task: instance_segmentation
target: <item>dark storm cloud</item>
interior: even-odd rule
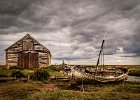
[[[103,8],[101,8],[103,12],[102,13],[104,14],[96,14],[99,16],[94,16],[94,13],[92,19],[88,18],[77,22],[75,30],[73,30],[72,37],[73,41],[76,38],[79,44],[80,42],[82,47],[82,43],[89,42],[90,42],[92,46],[93,44],[96,49],[98,49],[101,47],[97,46],[98,45],[103,36],[103,34],[99,34],[105,32],[110,33],[106,35],[109,35],[111,34],[111,36],[107,41],[106,45],[106,49],[105,53],[109,55],[111,55],[115,54],[117,48],[120,47],[124,47],[125,52],[128,53],[136,53],[137,57],[139,54],[139,47],[140,47],[139,43],[139,39],[133,37],[139,37],[139,31],[134,31],[138,29],[139,29],[140,24],[137,23],[139,23],[138,19],[140,19],[140,13],[138,13],[140,10],[140,1],[136,0],[122,0],[124,1],[117,0],[113,0],[109,2],[107,1],[108,2],[107,4],[111,6],[107,9],[109,10],[104,10],[104,6]],[[77,39],[77,37],[78,35],[79,39]],[[94,44],[91,43],[92,41]],[[113,10],[110,10],[111,9]],[[129,38],[126,38],[127,37]]]
[[[41,27],[41,23],[44,23],[48,21],[47,18],[48,20],[47,16],[45,19],[39,18],[41,17],[35,18],[34,17],[37,12],[37,10],[36,12],[38,6],[42,4],[44,0],[1,0],[0,3],[0,23],[1,21],[0,26],[0,34],[5,34],[5,33],[9,34],[10,33],[14,33],[28,31],[33,32],[31,31],[36,31],[38,28],[38,32],[41,30],[39,30]]]
[[[56,44],[53,46],[56,46],[62,43],[70,44],[71,51],[66,49],[65,50],[61,50],[59,46],[57,47],[49,46],[52,48],[57,48],[56,50],[52,49],[54,53],[55,57],[53,58],[58,59],[65,59],[69,58],[69,55],[65,55],[61,56],[60,50],[64,52],[66,53],[70,53],[72,59],[87,58],[87,59],[95,57],[98,54],[104,33],[107,32],[107,36],[105,44],[105,55],[115,55],[118,48],[122,48],[122,52],[128,54],[133,53],[135,57],[140,55],[140,38],[139,40],[140,34],[140,0],[0,0],[0,35],[9,34],[13,34],[25,32],[30,32],[35,33],[39,40],[45,41],[47,36],[51,42],[51,44]],[[50,34],[42,37],[41,33],[42,33]],[[0,37],[1,41],[3,40],[2,37]],[[40,33],[40,35],[38,34],[36,33]]]
[[[1,0],[0,3],[1,7],[0,5],[0,13],[6,15],[4,14],[13,15],[18,15],[22,12],[27,8],[31,1],[32,0]]]
[[[140,56],[140,38],[139,40],[140,34],[138,33],[134,35],[132,36],[134,37],[130,37],[132,38],[128,40],[131,40],[126,43],[128,44],[124,46],[126,47],[124,48],[127,53],[135,53],[136,55],[134,56]]]
[[[17,21],[16,19],[23,11],[27,9],[31,1],[32,0],[1,0],[0,3],[0,23],[1,21],[0,25],[0,29],[6,29],[12,26],[14,26],[19,23]]]

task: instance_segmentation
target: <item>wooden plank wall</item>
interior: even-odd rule
[[[50,65],[51,63],[51,55],[49,51],[42,45],[30,36],[31,35],[26,35],[22,40],[18,41],[10,47],[7,49],[6,50],[6,65],[8,68],[12,66],[16,66],[25,68],[42,67],[46,67]]]

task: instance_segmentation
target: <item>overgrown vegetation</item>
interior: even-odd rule
[[[62,89],[48,90],[46,87],[42,87],[41,83],[33,83],[13,82],[8,82],[6,83],[0,83],[0,99],[3,100],[123,100],[121,99],[130,100],[139,100],[140,96],[140,83],[136,82],[130,82],[119,84],[114,84],[116,83],[110,84],[99,84],[85,85],[85,90],[84,92],[79,90],[66,89]],[[45,90],[41,90],[41,88],[45,88],[43,89]],[[46,88],[46,91],[45,89]]]
[[[140,68],[138,69],[130,69],[129,71],[129,75],[132,76],[140,76]]]
[[[39,69],[35,70],[35,71],[31,77],[33,80],[43,81],[48,80],[49,76],[49,74],[47,70],[45,69]]]
[[[49,66],[47,69],[48,73],[49,71],[50,77],[64,77],[62,70],[61,72],[62,67],[61,66],[51,65],[53,66]]]
[[[11,70],[1,69],[0,70],[0,77],[7,77],[11,76],[11,72],[13,72]]]
[[[20,99],[24,100],[28,98],[31,94],[36,92],[39,91],[36,87],[37,87],[37,84],[26,83],[18,82],[9,82],[5,83],[1,83],[0,86],[0,100],[22,100]]]
[[[72,90],[66,90],[62,89],[58,90],[48,90],[40,92],[35,93],[30,96],[30,100],[39,100],[37,99],[42,100],[71,100],[69,99],[74,100],[120,100],[124,99],[131,100],[139,100],[140,96],[140,90],[139,92],[140,83],[130,82],[126,83],[118,84],[97,84],[89,85],[85,85],[85,91],[74,90],[70,89]],[[129,87],[129,91],[128,89]],[[137,87],[139,88],[136,88]],[[134,91],[136,92],[133,92]]]
[[[13,70],[11,69],[16,69],[23,70],[25,68],[17,66],[16,66],[12,66],[8,68],[10,69]]]
[[[26,82],[16,81],[10,81],[3,83],[2,81],[0,84],[0,100],[71,100],[69,99],[74,100],[123,100],[121,99],[130,100],[139,100],[140,96],[140,82],[130,82],[116,83],[102,84],[98,83],[92,84],[84,84],[84,92],[82,91],[81,86],[81,85],[70,86],[70,83],[68,82],[59,82],[55,80],[51,81],[53,80],[49,81],[48,79],[50,76],[53,77],[64,77],[63,74],[64,73],[60,70],[61,68],[61,66],[57,66],[53,65],[55,66],[51,66],[48,68],[43,68],[35,70],[20,70],[18,69],[14,70],[0,69],[0,77],[8,77],[12,75],[14,78],[16,74],[17,77],[28,77],[29,74],[33,80],[37,80],[38,81],[33,81],[31,80]],[[134,71],[140,71],[138,66],[138,68],[130,68],[130,73],[128,74],[135,75],[137,74],[131,74],[131,71],[135,73],[140,73]],[[57,88],[53,90],[54,89],[47,88],[49,87],[45,86],[50,84],[52,84]],[[43,82],[47,80],[48,80],[46,84]]]
[[[46,69],[49,71],[60,71],[61,70],[61,66],[53,65],[50,66]]]
[[[113,91],[122,92],[136,93],[140,93],[140,83],[138,82],[133,82],[135,83],[131,82],[126,82],[128,83],[124,83],[117,86],[115,87],[117,88],[113,89]]]
[[[54,91],[45,91],[40,93],[34,94],[30,97],[30,100],[135,100],[139,100],[140,95],[138,94],[124,93],[122,94],[118,92],[90,92],[92,93],[87,92],[83,92],[71,91],[56,90]],[[134,98],[135,95],[135,99]]]
[[[21,78],[21,77],[25,77],[25,75],[19,70],[13,70],[11,74],[12,77]]]

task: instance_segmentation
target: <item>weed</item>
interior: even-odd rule
[[[11,76],[11,70],[1,69],[0,70],[0,77],[6,77]]]
[[[30,77],[34,80],[43,81],[48,80],[49,76],[49,74],[47,70],[43,69],[37,69],[37,71],[36,69],[33,75],[33,76]]]
[[[137,69],[133,69],[129,71],[129,75],[132,76],[140,76],[140,69],[135,70]]]
[[[16,82],[11,82],[13,83],[9,82],[11,83],[0,84],[0,96],[3,96],[1,97],[0,98],[4,99],[5,97],[6,99],[7,100],[14,100],[25,99],[31,94],[37,91],[39,91],[36,87],[36,85],[28,83]]]
[[[25,77],[25,75],[19,70],[13,70],[11,74],[12,77],[21,78],[21,77]]]

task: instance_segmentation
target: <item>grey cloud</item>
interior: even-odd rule
[[[77,39],[78,43],[87,42],[87,43],[90,42],[90,43],[93,42],[95,47],[96,47],[96,44],[94,44],[99,42],[98,40],[102,38],[101,34],[98,34],[104,32],[105,32],[113,34],[110,40],[106,40],[108,41],[106,44],[106,51],[105,53],[110,55],[115,54],[117,47],[124,47],[125,52],[127,53],[134,52],[138,55],[139,55],[139,48],[140,46],[138,45],[139,39],[134,38],[133,36],[134,35],[135,37],[139,37],[138,32],[134,31],[135,29],[135,27],[139,27],[140,26],[136,24],[135,19],[139,18],[133,15],[138,15],[136,16],[140,15],[135,12],[139,12],[138,10],[140,7],[140,3],[139,1],[127,0],[122,1],[122,2],[115,0],[108,4],[110,4],[110,6],[114,6],[114,8],[110,11],[109,11],[102,15],[97,17],[96,20],[92,19],[88,19],[88,18],[79,22],[78,21],[78,26],[73,30],[76,32],[71,35],[73,39],[76,39],[76,36],[80,35],[80,39]],[[106,27],[106,23],[107,25],[110,21],[112,24],[112,26],[121,19],[128,19],[128,21],[135,20],[128,26],[127,24],[129,23],[122,23],[122,26],[112,28],[108,29]],[[93,28],[89,30],[91,31],[89,32],[88,33],[89,28],[84,28],[90,23],[91,26],[89,26]],[[124,32],[127,30],[131,29],[131,31]],[[99,38],[95,37],[97,36],[101,37]],[[127,36],[130,39],[126,39]],[[100,46],[97,46],[97,50],[99,47]],[[93,24],[91,23],[95,23],[95,25]],[[133,35],[129,35],[129,34],[133,34]],[[126,27],[122,28],[124,26]],[[132,47],[135,46],[135,48]],[[133,33],[128,33],[131,32]],[[95,31],[94,29],[95,27]],[[87,22],[88,21],[90,22]],[[96,39],[93,39],[94,38]],[[96,41],[93,41],[94,40]],[[131,40],[133,41],[130,41]]]
[[[140,29],[140,0],[0,0],[0,34],[13,34],[25,32],[31,32],[37,35],[39,40],[45,42],[53,42],[45,45],[50,47],[55,56],[54,59],[60,60],[63,59],[68,59],[70,54],[72,59],[82,59],[86,58],[87,59],[95,57],[98,55],[104,32],[107,32],[107,38],[105,44],[105,55],[115,55],[118,47],[123,47],[124,52],[129,54],[130,53],[134,53],[136,54],[131,56],[140,56],[140,39],[139,41],[140,33],[139,35]],[[58,45],[63,42],[64,42],[70,45],[69,50],[66,51],[67,47]],[[49,34],[48,41],[47,38],[48,34],[44,39],[42,32],[43,33]],[[66,28],[68,32],[61,31]],[[61,55],[62,51],[67,54]],[[56,33],[59,32],[59,34]]]
[[[27,8],[30,3],[32,0],[1,0],[0,3],[1,7],[0,5],[0,14],[4,14],[5,16],[5,14],[12,15],[18,15]]]
[[[31,0],[23,0],[25,1],[21,0],[1,0],[0,3],[0,21],[1,21],[0,25],[0,29],[7,29],[12,26],[16,26],[20,23],[18,22],[16,21],[18,20],[16,20],[19,15],[25,10],[28,9],[29,3],[30,5]]]

